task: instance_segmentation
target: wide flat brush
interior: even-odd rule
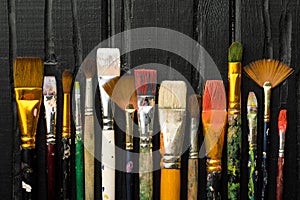
[[[227,145],[227,165],[228,187],[228,199],[240,199],[240,171],[241,149],[242,134],[241,123],[241,88],[242,58],[242,54],[243,48],[241,43],[237,42],[233,42],[229,48],[228,59],[228,81],[229,85],[228,98],[228,122]]]
[[[19,127],[21,135],[21,153],[22,187],[22,191],[23,199],[30,199],[34,198],[35,182],[35,171],[34,167],[35,159],[35,150],[36,130],[38,122],[40,108],[42,100],[42,89],[44,69],[43,63],[41,59],[37,58],[16,58],[14,62],[14,82],[16,101],[18,111],[18,115]]]
[[[135,164],[132,157],[133,147],[133,139],[134,133],[133,135],[134,114],[136,110],[137,106],[137,98],[135,88],[134,76],[124,76],[120,78],[119,77],[115,78],[103,85],[104,89],[110,97],[121,109],[125,111],[126,119],[126,139],[125,143],[126,155],[126,163],[125,167],[126,175],[126,199],[129,200],[133,199],[133,192],[134,194],[133,186],[133,182],[132,171],[134,170]]]
[[[102,199],[115,199],[115,137],[113,123],[114,125],[112,106],[113,108],[113,103],[104,89],[103,85],[112,79],[116,77],[120,76],[120,53],[119,49],[115,48],[99,48],[97,51],[97,69],[99,86],[101,99],[102,109],[102,117],[103,122],[102,137],[102,155],[101,159],[102,165]]]
[[[257,186],[258,172],[256,163],[257,157],[257,119],[258,105],[256,97],[254,93],[255,92],[250,92],[248,96],[247,107],[247,117],[249,130],[248,139],[249,146],[248,157],[248,196],[250,200],[255,200],[257,197]]]
[[[188,110],[191,118],[190,127],[190,144],[191,146],[189,150],[188,171],[188,199],[191,200],[197,200],[198,192],[198,159],[199,155],[198,140],[198,132],[200,113],[201,99],[200,95],[194,95],[196,94],[189,96],[188,106]]]
[[[56,80],[54,76],[45,76],[44,78],[43,91],[44,98],[45,114],[47,131],[46,136],[46,141],[47,151],[46,155],[47,161],[47,191],[48,199],[55,199],[55,159],[56,127],[56,119],[57,103],[56,105],[57,97],[57,93]]]
[[[185,127],[186,115],[186,100],[187,88],[185,82],[181,81],[163,81],[160,87],[158,100],[159,116],[159,121],[161,129],[162,136],[161,147],[162,156],[161,165],[161,183],[160,194],[161,200],[170,200],[168,199],[176,200],[180,200],[180,178],[181,158]]]
[[[63,111],[62,132],[62,144],[63,146],[61,154],[62,156],[62,198],[66,200],[66,199],[70,199],[70,167],[71,145],[71,112],[70,103],[71,97],[70,93],[72,88],[72,84],[73,76],[71,72],[65,69],[62,75],[62,83],[64,96],[63,99]]]
[[[156,85],[157,77],[156,70],[139,69],[134,71],[135,82],[137,97],[138,113],[138,117],[140,140],[140,150],[139,165],[140,195],[140,199],[143,200],[148,199],[152,199],[153,195],[153,175],[152,146],[153,124],[154,120],[155,102]]]
[[[263,179],[262,188],[262,193],[261,198],[264,199],[266,195],[266,189],[268,180],[267,165],[267,157],[268,135],[269,131],[270,113],[271,89],[277,86],[289,76],[293,73],[293,69],[286,65],[278,61],[273,60],[269,59],[270,60],[259,60],[249,64],[250,65],[244,68],[247,75],[255,82],[261,87],[263,87],[264,91],[264,126],[263,141],[263,145],[262,175]]]
[[[222,167],[221,164],[222,153],[224,141],[225,131],[227,119],[226,104],[226,96],[223,81],[219,80],[208,80],[205,85],[205,88],[203,96],[202,113],[202,119],[204,139],[207,158],[206,164],[207,166],[207,196],[206,194],[208,200],[215,199],[221,199],[221,181],[220,183]]]
[[[84,130],[84,164],[85,186],[85,199],[94,199],[94,171],[95,167],[94,160],[95,151],[94,118],[94,111],[93,78],[96,72],[95,60],[87,58],[82,65],[82,68],[86,79],[85,92],[85,107]]]

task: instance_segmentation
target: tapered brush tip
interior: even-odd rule
[[[226,97],[224,85],[222,80],[208,80],[207,82],[206,80],[205,88],[203,96],[203,102],[202,109],[203,111],[218,110],[226,110]]]
[[[42,88],[43,82],[44,70],[44,66],[42,60],[39,58],[31,58],[25,57],[23,58],[19,57],[21,58],[16,58],[14,62],[14,86],[17,87],[37,87]]]
[[[97,67],[98,77],[105,76],[120,76],[120,50],[117,48],[99,48],[97,51]]]
[[[200,115],[201,99],[200,95],[194,94],[190,96],[189,95],[188,106],[188,110],[191,116],[191,118],[198,118]]]
[[[87,60],[86,58],[82,64],[82,69],[86,78],[90,78],[94,77],[95,74],[97,69],[96,68],[96,60],[91,58],[87,58]]]
[[[134,70],[135,83],[137,95],[155,95],[156,91],[157,76],[157,72],[156,70],[142,69],[137,69],[139,70]]]
[[[247,103],[247,106],[250,107],[257,107],[257,100],[256,96],[254,92],[249,92]]]
[[[243,47],[241,43],[239,42],[233,42],[230,47],[229,49],[228,56],[228,61],[231,62],[241,62],[242,60]]]
[[[72,74],[69,70],[64,70],[63,75],[62,73],[62,78],[63,92],[65,93],[69,93],[71,92],[72,84],[73,75]]]

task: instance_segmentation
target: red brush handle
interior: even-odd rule
[[[48,199],[55,199],[55,145],[53,144],[48,144],[47,147],[47,175],[48,183],[47,187]]]
[[[282,200],[283,190],[283,173],[284,161],[284,157],[279,157],[278,160],[278,167],[277,182],[276,199],[277,200]]]

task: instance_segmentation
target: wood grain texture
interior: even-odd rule
[[[176,200],[180,200],[180,187],[181,189],[180,182],[180,169],[162,169],[161,172],[161,188],[160,199],[163,200],[170,200],[168,199]]]
[[[187,196],[189,200],[197,200],[198,194],[198,159],[189,159],[188,162],[188,185],[187,183],[188,196]]]

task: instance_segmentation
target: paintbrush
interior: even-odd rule
[[[262,192],[262,199],[264,199],[266,190],[268,176],[267,169],[267,147],[268,141],[267,137],[269,132],[270,110],[271,89],[275,87],[287,78],[287,77],[293,73],[293,69],[286,65],[278,61],[273,60],[269,59],[270,60],[259,60],[252,63],[248,66],[244,68],[245,71],[248,76],[261,87],[263,87],[264,91],[264,122],[263,145],[263,150],[262,173],[263,177]]]
[[[227,165],[228,187],[228,199],[240,199],[240,171],[241,149],[242,134],[241,125],[241,88],[242,58],[242,54],[243,48],[241,43],[237,42],[233,42],[229,48],[228,59],[228,81],[229,85],[228,98],[228,119],[227,150]]]
[[[35,185],[35,171],[34,167],[35,163],[35,150],[36,130],[38,122],[40,108],[42,100],[42,89],[44,68],[42,60],[39,58],[16,58],[14,62],[14,79],[15,95],[18,112],[19,127],[21,135],[21,158],[22,180],[22,191],[23,199],[32,199],[34,195]]]
[[[75,160],[76,180],[76,199],[83,199],[84,197],[84,174],[83,169],[84,165],[83,164],[83,146],[82,129],[81,108],[81,102],[80,97],[81,99],[80,90],[80,84],[77,80],[75,83],[75,125],[76,129],[75,140]]]
[[[196,94],[189,96],[188,106],[188,110],[191,118],[190,125],[190,144],[191,146],[189,150],[188,171],[188,199],[191,200],[197,200],[198,190],[198,159],[199,155],[198,150],[199,152],[198,143],[198,131],[199,123],[200,111],[201,99],[200,95],[194,95]]]
[[[248,156],[248,196],[250,200],[255,200],[257,196],[257,179],[258,179],[257,175],[258,173],[256,164],[257,156],[257,109],[258,105],[256,97],[254,93],[255,92],[250,92],[248,96],[247,107],[247,115],[249,131],[248,138],[249,147]]]
[[[161,166],[161,183],[160,194],[161,200],[170,200],[168,199],[176,200],[180,200],[180,179],[181,157],[183,142],[184,138],[186,111],[186,98],[187,88],[185,82],[181,81],[163,81],[160,87],[158,100],[159,116],[159,121],[161,129],[162,135],[163,140],[161,148],[162,155]]]
[[[102,163],[102,199],[115,199],[115,143],[113,121],[113,117],[112,102],[108,95],[102,86],[113,78],[120,76],[120,53],[119,49],[115,48],[99,48],[97,51],[97,65],[98,79],[101,99],[102,109],[103,124],[102,135],[102,155],[101,159]]]
[[[287,114],[286,116],[287,110],[283,109],[281,109],[279,115],[278,119],[279,141],[279,146],[278,165],[278,171],[276,180],[277,184],[276,193],[276,200],[281,200],[283,197],[283,178],[284,160],[284,153],[285,141],[285,137],[287,125]]]
[[[43,91],[44,98],[45,114],[47,131],[46,136],[46,141],[47,151],[46,155],[47,161],[47,191],[48,199],[55,199],[55,149],[56,127],[56,119],[57,103],[56,105],[57,97],[57,93],[56,80],[54,76],[45,76],[44,78]]]
[[[95,151],[94,118],[93,85],[93,76],[95,75],[96,71],[95,61],[91,59],[86,59],[83,65],[82,69],[84,73],[86,79],[85,94],[85,106],[84,139],[84,164],[85,186],[85,198],[90,199],[94,199],[94,155]]]
[[[153,126],[154,118],[155,104],[156,82],[157,77],[156,70],[139,69],[134,71],[135,83],[137,96],[139,132],[140,134],[140,149],[139,166],[140,194],[140,200],[148,199],[152,199],[153,193],[153,177],[152,144]]]
[[[126,164],[125,168],[126,172],[126,199],[129,200],[133,199],[133,182],[132,171],[134,170],[135,164],[133,161],[132,153],[133,151],[133,135],[134,114],[136,110],[137,106],[137,98],[135,89],[134,76],[124,76],[120,78],[119,77],[115,78],[104,84],[103,88],[110,97],[114,103],[116,103],[121,109],[125,111],[126,121],[126,139],[125,143],[126,157]]]
[[[202,112],[202,119],[204,139],[206,151],[207,159],[206,163],[207,167],[207,199],[221,199],[220,191],[221,189],[221,181],[220,183],[222,169],[221,162],[222,153],[224,141],[225,130],[227,119],[225,87],[224,89],[223,81],[219,80],[207,80],[205,86],[203,97]]]
[[[63,176],[62,174],[63,179],[62,184],[62,198],[65,199],[70,199],[69,185],[70,183],[70,165],[71,143],[71,114],[70,103],[71,97],[70,92],[71,92],[73,76],[71,72],[65,69],[62,75],[62,83],[64,96],[63,105],[63,111],[62,132],[62,146],[63,144],[62,153],[62,164]]]

